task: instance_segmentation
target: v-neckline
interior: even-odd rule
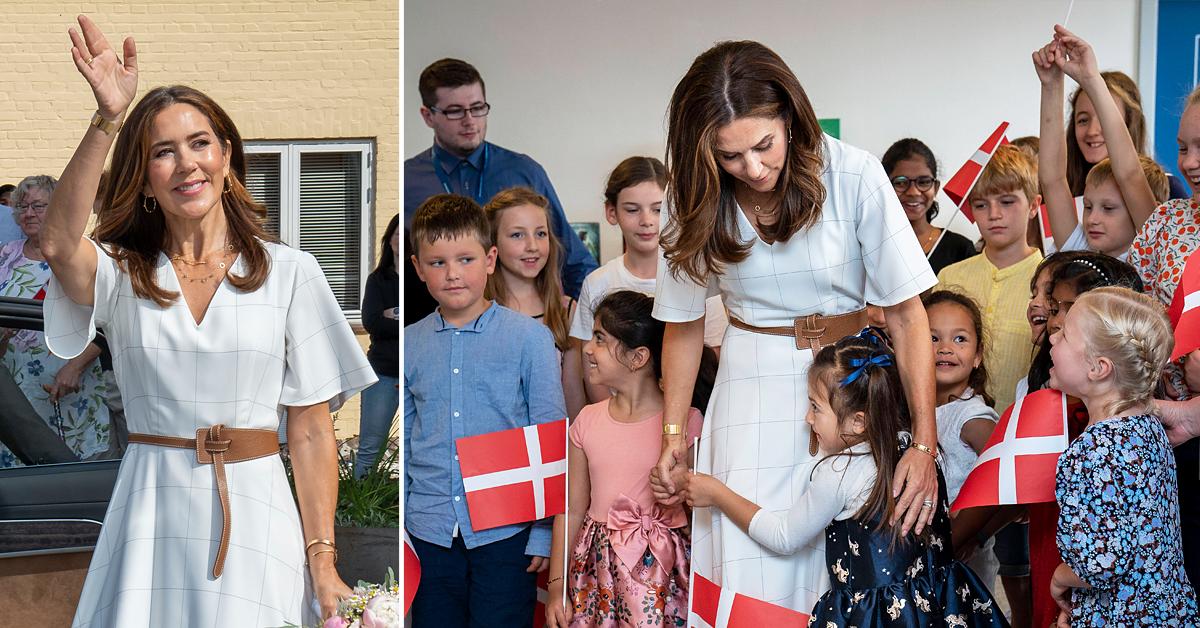
[[[182,305],[188,320],[192,322],[194,329],[200,329],[204,322],[208,320],[207,315],[216,302],[218,297],[223,291],[224,285],[228,276],[234,269],[241,258],[240,252],[235,257],[218,283],[214,292],[198,321],[194,316],[183,290],[182,283],[174,266],[165,253],[160,251],[160,259],[164,261],[175,280],[179,295],[179,300]]]
[[[748,228],[754,239],[768,247],[774,247],[777,242],[769,242],[763,238],[761,234],[747,215],[746,212],[739,203],[735,199],[735,205],[740,223],[746,228]],[[747,235],[743,232],[743,236]]]

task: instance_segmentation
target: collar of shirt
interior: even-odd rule
[[[497,302],[493,300],[487,309],[474,320],[459,328],[448,323],[442,316],[439,309],[435,311],[435,332],[452,331],[456,331],[476,333],[481,333],[485,331],[490,321],[495,317],[498,306]]]
[[[481,142],[481,144],[469,155],[464,159],[451,154],[445,149],[435,144],[434,148],[431,152],[437,167],[439,167],[448,174],[453,172],[465,161],[478,170],[482,169],[483,154],[486,146],[486,142]]]

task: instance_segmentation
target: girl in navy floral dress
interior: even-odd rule
[[[1052,336],[1050,386],[1082,399],[1091,418],[1087,427],[1059,459],[1056,478],[1056,495],[1060,510],[1056,540],[1064,562],[1054,573],[1050,591],[1060,607],[1059,625],[1088,626],[1196,626],[1200,621],[1195,594],[1183,567],[1174,457],[1164,430],[1152,407],[1152,393],[1173,348],[1172,332],[1162,308],[1151,297],[1123,288],[1100,288],[1081,295],[1068,312],[1063,328]]]
[[[817,354],[809,371],[809,411],[807,417],[822,453],[802,469],[796,483],[798,496],[789,510],[771,513],[737,494],[714,477],[703,474],[681,474],[675,478],[694,507],[715,506],[756,541],[779,555],[797,553],[820,543],[822,529],[831,587],[816,603],[808,626],[911,627],[1009,626],[985,585],[970,569],[954,558],[944,479],[939,472],[939,501],[927,500],[922,507],[936,509],[932,523],[921,536],[900,536],[899,527],[887,525],[897,510],[891,486],[896,463],[907,448],[907,405],[892,352],[870,331],[826,347]]]

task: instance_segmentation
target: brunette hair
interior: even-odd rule
[[[381,240],[380,251],[380,258],[375,270],[376,272],[387,271],[397,272],[396,265],[396,252],[391,249],[390,240],[398,229],[399,214],[395,214],[389,222],[385,230]]]
[[[2,184],[0,187],[0,197],[6,194],[10,194],[15,189],[15,185],[11,184]]]
[[[915,157],[924,161],[936,184],[940,183],[938,179],[938,163],[931,149],[921,140],[914,138],[904,138],[892,144],[883,155],[881,162],[888,177],[891,178],[898,162]],[[925,215],[926,222],[930,222],[938,215],[939,209],[938,202],[934,200]]]
[[[246,269],[246,275],[227,274],[230,283],[240,290],[250,292],[262,286],[270,271],[271,261],[264,242],[278,242],[262,226],[267,210],[253,199],[244,185],[245,161],[241,136],[229,115],[209,96],[191,87],[176,85],[152,89],[134,106],[117,138],[110,169],[110,181],[106,188],[93,236],[99,242],[112,245],[110,253],[130,276],[133,291],[139,297],[152,300],[162,308],[177,300],[179,293],[164,289],[156,281],[156,270],[159,254],[168,248],[170,235],[163,213],[153,198],[144,195],[151,148],[151,133],[157,115],[171,105],[184,104],[197,109],[207,120],[230,165],[230,175],[220,182],[222,207],[228,225],[231,244],[240,252]],[[212,182],[215,190],[219,183]]]
[[[1152,159],[1144,155],[1138,155],[1139,162],[1144,175],[1151,189],[1153,196],[1158,204],[1164,203],[1169,197],[1170,187],[1167,175],[1161,166]],[[1097,186],[1114,178],[1111,159],[1106,158],[1095,164],[1087,174],[1085,181],[1086,186]]]
[[[669,271],[677,277],[680,272],[699,282],[710,274],[719,273],[724,265],[740,262],[746,258],[752,245],[739,236],[733,178],[716,161],[715,146],[718,129],[736,120],[751,117],[782,119],[787,137],[774,140],[787,143],[787,156],[772,199],[778,204],[778,222],[760,227],[765,237],[780,242],[818,222],[827,193],[820,178],[824,167],[824,136],[808,98],[794,74],[777,54],[760,43],[750,41],[722,42],[698,56],[674,90],[668,113],[667,167],[672,178],[667,190],[671,220],[664,228],[662,242]]]
[[[490,228],[490,239],[495,244],[502,235],[498,233],[500,218],[504,211],[519,206],[529,205],[540,208],[546,217],[549,252],[545,265],[534,281],[538,293],[544,308],[543,322],[551,331],[559,349],[565,351],[569,344],[569,312],[562,302],[563,292],[558,262],[562,257],[561,245],[551,228],[553,221],[547,198],[526,187],[513,187],[496,194],[484,207]],[[497,300],[502,305],[509,303],[510,294],[503,273],[494,271],[488,278],[484,298]]]
[[[418,81],[418,90],[424,106],[428,108],[437,105],[436,89],[441,88],[454,88],[478,83],[486,98],[486,89],[483,79],[475,67],[464,61],[452,58],[443,58],[429,65],[420,73]]]
[[[409,243],[413,254],[420,258],[420,243],[432,244],[440,239],[455,239],[461,237],[474,237],[486,253],[493,245],[490,226],[486,215],[481,207],[472,198],[454,194],[438,194],[428,198],[418,207],[413,216],[411,224],[408,228]]]
[[[1151,403],[1164,366],[1169,362],[1174,345],[1173,333],[1163,306],[1151,296],[1122,287],[1103,287],[1090,292],[1078,299],[1075,306],[1088,314],[1082,321],[1085,332],[1083,340],[1088,358],[1108,357],[1113,364],[1114,384],[1123,397],[1106,410],[1111,416],[1136,406]]]
[[[896,501],[892,491],[892,479],[903,451],[899,432],[909,430],[911,424],[906,400],[894,353],[885,336],[870,329],[858,335],[846,337],[821,349],[814,358],[808,373],[809,390],[818,386],[827,391],[831,409],[841,425],[855,413],[862,412],[864,416],[864,431],[860,442],[866,442],[878,471],[868,499],[854,517],[865,523],[878,517],[877,531],[885,530],[896,509]],[[893,544],[900,539],[900,525],[890,528]],[[821,460],[861,454],[844,451]],[[841,436],[847,447],[854,444],[847,435]],[[847,382],[856,371],[858,376]]]
[[[971,297],[958,292],[947,290],[936,290],[922,298],[922,302],[927,311],[936,304],[953,304],[965,310],[972,322],[973,331],[976,338],[976,351],[981,359],[980,364],[972,369],[968,378],[968,384],[973,392],[973,396],[980,396],[988,406],[993,406],[995,402],[987,390],[988,376],[986,367],[982,359],[985,354],[987,342],[985,340],[981,311],[976,303]]]
[[[662,162],[656,158],[647,156],[636,156],[627,158],[620,162],[609,176],[605,186],[604,196],[606,205],[613,206],[617,205],[619,193],[624,189],[635,186],[648,181],[653,181],[661,188],[667,188],[667,171]]]
[[[1020,149],[1028,155],[1032,160],[1036,161],[1040,150],[1040,138],[1036,135],[1020,136],[1009,143]]]
[[[662,377],[662,347],[665,324],[652,316],[654,301],[652,297],[635,291],[619,290],[606,295],[597,305],[594,312],[594,322],[621,346],[609,348],[616,360],[625,362],[616,349],[631,350],[645,346],[650,352],[653,377],[660,381]],[[705,413],[715,383],[718,359],[712,348],[705,346],[701,358],[700,366],[693,390],[691,406]]]
[[[967,203],[978,197],[999,194],[1009,193],[1019,190],[1024,193],[1028,202],[1032,203],[1038,194],[1038,179],[1036,161],[1032,159],[1021,149],[1010,144],[997,147],[992,157],[980,174],[977,181],[968,194]]]
[[[1124,107],[1124,120],[1135,148],[1139,154],[1145,154],[1146,136],[1146,123],[1140,100],[1140,91],[1135,83],[1128,75],[1118,71],[1105,71],[1100,74],[1114,99]],[[1087,174],[1094,165],[1087,162],[1082,153],[1074,132],[1077,102],[1084,90],[1077,87],[1070,97],[1070,115],[1068,119],[1066,132],[1067,160],[1067,179],[1072,194],[1077,197],[1083,194]]]
[[[1060,284],[1066,284],[1077,297],[1095,289],[1116,286],[1143,292],[1143,284],[1138,273],[1131,265],[1104,254],[1090,251],[1064,252],[1064,257],[1054,266],[1048,290],[1051,295]],[[1031,363],[1027,381],[1029,392],[1040,390],[1048,384],[1050,368],[1053,364],[1050,355],[1049,329]]]

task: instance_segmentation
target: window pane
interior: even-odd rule
[[[342,310],[357,310],[360,306],[360,277],[362,210],[362,152],[349,152],[321,152],[303,153],[300,158],[299,223],[299,248],[313,254],[320,264]]]
[[[280,235],[280,197],[281,155],[277,153],[252,153],[246,155],[246,180],[245,184],[252,197],[267,208],[267,217],[264,225],[267,232],[277,237]]]

